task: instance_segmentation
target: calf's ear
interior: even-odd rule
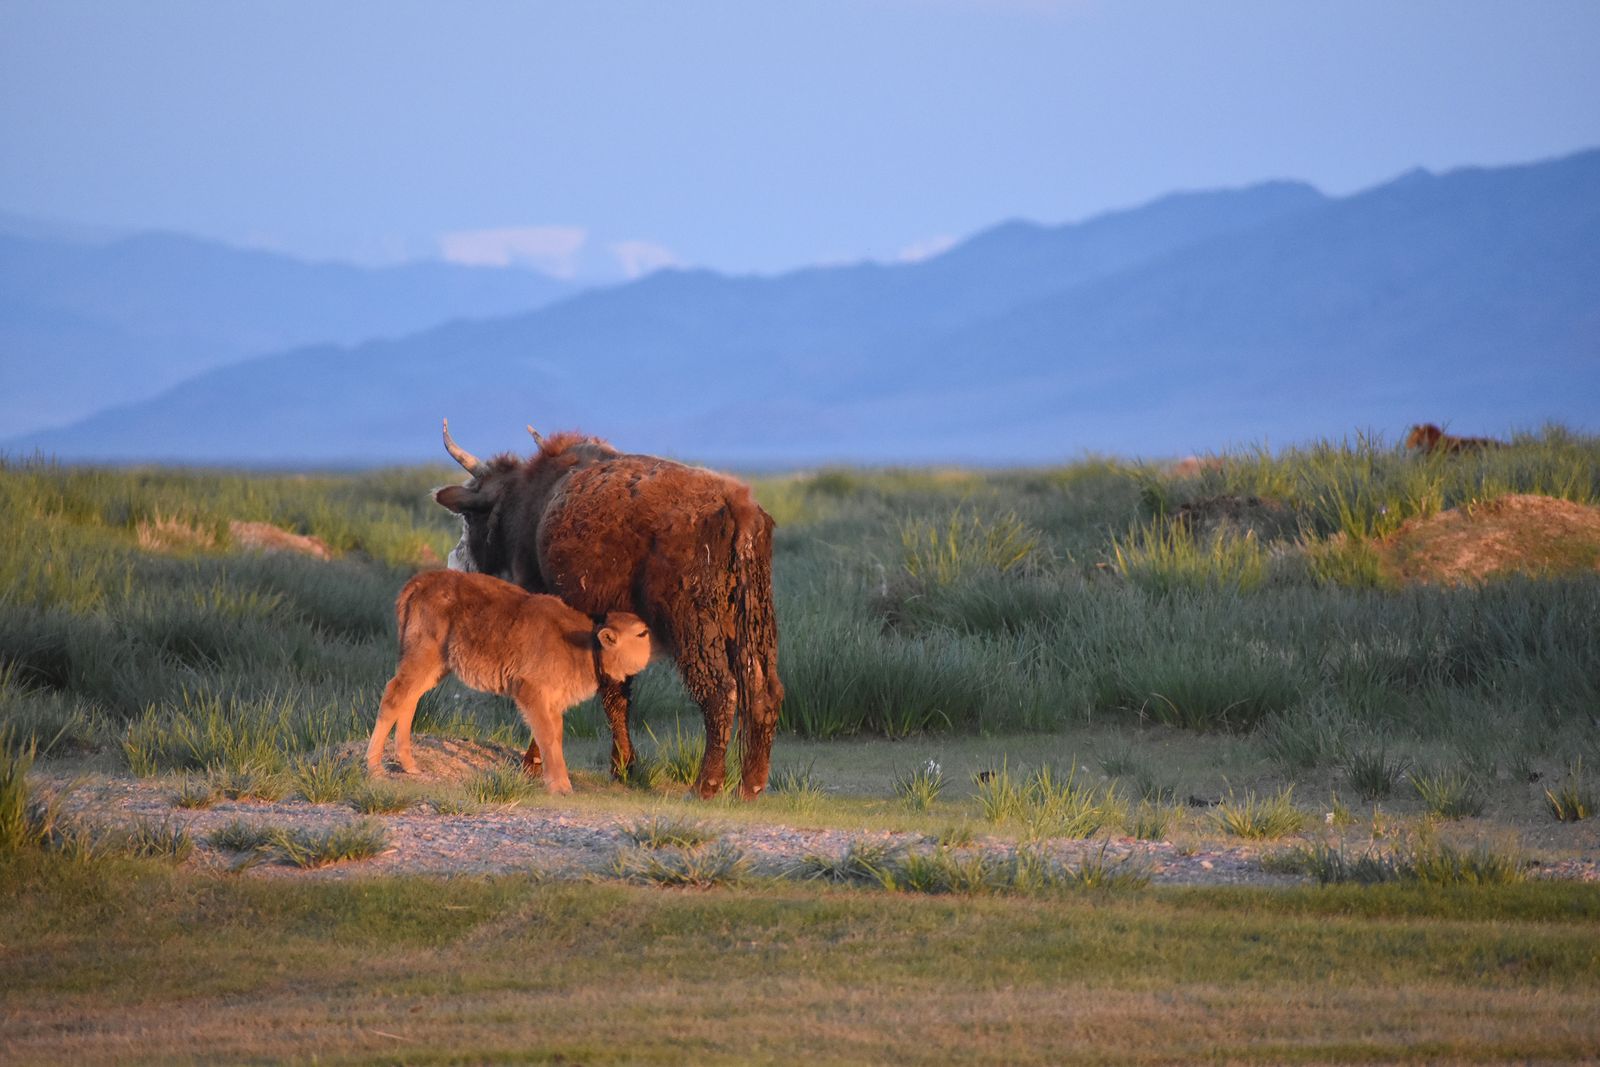
[[[485,510],[490,504],[483,494],[475,492],[462,485],[449,485],[436,490],[433,495],[437,503],[454,513],[460,514],[467,511]]]
[[[603,647],[609,648],[615,647],[619,640],[619,636],[615,629],[608,626],[599,629],[596,635]]]

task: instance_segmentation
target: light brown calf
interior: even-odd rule
[[[409,733],[419,698],[451,672],[473,689],[512,697],[534,735],[523,764],[528,773],[538,773],[542,749],[546,787],[554,794],[572,792],[562,749],[563,712],[595,693],[603,680],[618,684],[645,668],[652,652],[649,631],[638,615],[610,611],[600,625],[554,596],[530,593],[489,575],[436,570],[417,575],[406,584],[395,602],[401,661],[386,687],[366,757],[369,773],[380,773],[384,744],[392,727],[396,731],[395,754],[404,772],[417,773]]]

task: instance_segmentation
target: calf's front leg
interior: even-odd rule
[[[562,748],[563,708],[555,706],[539,692],[537,686],[524,684],[516,692],[515,699],[521,713],[533,733],[533,742],[529,749],[542,753],[545,765],[543,776],[548,792],[558,795],[571,794],[572,788]]]

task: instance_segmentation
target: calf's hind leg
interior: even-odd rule
[[[367,766],[370,774],[381,773],[383,747],[390,730],[394,728],[396,736],[395,751],[403,772],[417,773],[418,769],[411,751],[410,732],[418,701],[441,680],[448,671],[436,658],[404,657],[385,689],[377,721],[367,750]]]

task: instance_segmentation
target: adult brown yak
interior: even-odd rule
[[[1446,433],[1434,423],[1413,425],[1405,441],[1405,448],[1424,453],[1442,452],[1452,454],[1506,447],[1502,441],[1483,437],[1462,437]]]
[[[740,796],[749,800],[764,791],[783,690],[776,670],[777,634],[771,587],[772,518],[757,505],[748,487],[731,477],[651,456],[623,454],[603,440],[567,432],[544,439],[529,426],[539,450],[526,461],[507,453],[485,463],[455,444],[444,421],[446,451],[473,477],[466,484],[437,489],[434,499],[464,520],[463,538],[450,555],[451,568],[495,575],[533,592],[550,592],[590,615],[627,610],[645,619],[657,648],[673,656],[687,689],[705,713],[706,747],[695,790],[703,797],[715,796],[723,785],[726,753],[737,709],[743,747]],[[635,758],[628,729],[629,683],[603,684],[600,696],[613,733],[612,768],[619,777],[631,769]],[[538,772],[539,754],[535,742],[523,762],[530,774]]]

